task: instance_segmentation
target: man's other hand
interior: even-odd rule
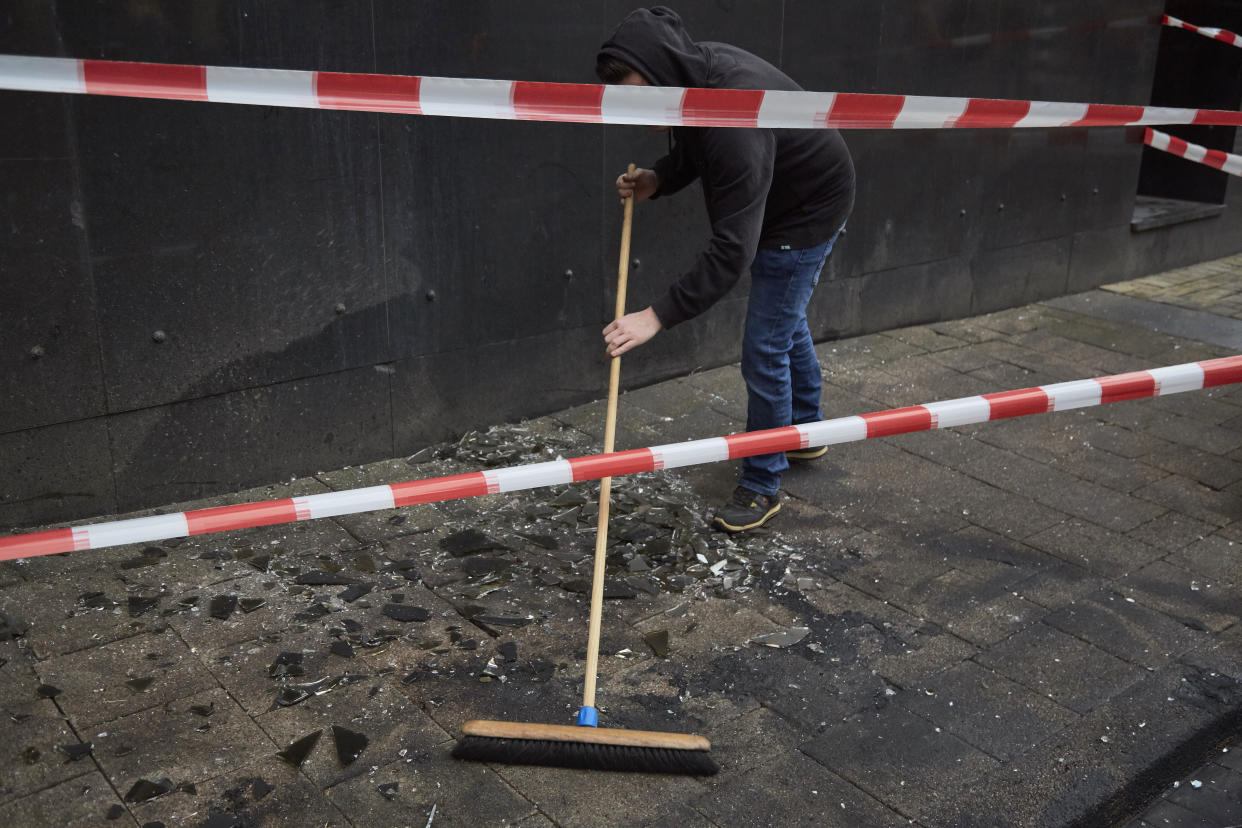
[[[651,197],[657,191],[659,184],[659,178],[655,172],[648,169],[636,168],[633,174],[623,173],[616,179],[616,187],[623,201],[634,195],[636,203],[641,202]]]
[[[652,308],[648,308],[628,314],[610,323],[603,331],[608,357],[617,357],[649,340],[662,329],[662,324]]]

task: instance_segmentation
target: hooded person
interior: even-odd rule
[[[805,312],[819,275],[854,204],[855,179],[852,159],[838,131],[827,129],[771,129],[724,127],[673,127],[670,151],[650,167],[617,177],[620,196],[639,201],[673,195],[697,179],[702,185],[712,237],[689,271],[680,275],[651,306],[618,319],[603,330],[609,356],[617,356],[651,339],[654,335],[703,313],[732,289],[746,270],[752,275],[742,347],[741,371],[748,391],[747,431],[775,428],[820,420],[821,374]],[[797,83],[763,59],[729,44],[692,40],[675,11],[660,6],[631,12],[599,50],[596,71],[602,83],[726,89],[801,90]],[[824,455],[825,447],[744,458],[739,482],[730,501],[717,511],[712,525],[731,533],[760,527],[780,510],[780,480],[790,458],[805,460]]]

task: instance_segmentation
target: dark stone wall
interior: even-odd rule
[[[0,91],[0,493],[0,526],[21,526],[155,506],[403,453],[479,426],[554,410],[603,396],[607,373],[599,332],[612,313],[621,212],[610,183],[629,160],[648,165],[663,151],[665,138],[642,128],[505,122]],[[1143,149],[1121,130],[850,131],[860,182],[857,209],[813,301],[815,334],[824,339],[1003,308],[1242,249],[1237,183],[1230,180],[1221,217],[1142,234],[1129,229]],[[309,0],[83,1],[11,0],[0,7],[0,53],[302,69],[591,82],[595,48],[631,6],[618,0],[430,3]],[[763,55],[812,89],[1146,104],[1151,98],[1161,32],[1150,20],[1164,10],[1159,0],[1004,0],[695,0],[677,5],[695,37],[732,42]],[[636,211],[629,305],[643,307],[692,259],[709,230],[695,189]],[[746,283],[707,315],[662,335],[624,362],[628,387],[736,360]]]

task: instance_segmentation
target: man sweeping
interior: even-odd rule
[[[854,204],[855,173],[850,155],[838,131],[709,127],[673,127],[670,152],[648,168],[621,175],[616,183],[621,196],[639,201],[673,195],[698,178],[701,183],[713,235],[691,269],[679,277],[653,305],[612,322],[603,331],[609,357],[616,357],[650,340],[657,333],[700,315],[724,296],[748,269],[752,278],[743,338],[741,370],[748,390],[747,431],[764,430],[820,420],[821,372],[806,318],[806,308],[821,271]],[[595,71],[602,82],[612,84],[734,89],[800,90],[792,79],[761,58],[726,43],[693,41],[674,10],[659,6],[630,13],[600,50]],[[741,477],[730,501],[718,510],[712,524],[730,533],[761,527],[780,510],[780,483],[789,459],[810,459],[824,455],[824,447],[744,458]]]

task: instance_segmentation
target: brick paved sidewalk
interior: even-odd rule
[[[1204,814],[1189,792],[1221,792],[1238,765],[1220,750],[1242,723],[1242,387],[1223,388],[841,446],[788,474],[786,507],[771,532],[734,540],[704,529],[703,519],[735,483],[730,463],[617,479],[600,682],[601,717],[611,726],[696,732],[710,737],[722,774],[703,779],[462,764],[447,755],[466,718],[569,723],[580,694],[594,489],[582,485],[45,558],[0,566],[0,696],[9,715],[0,747],[0,802],[11,825],[428,825],[922,826],[1124,824],[1153,807]],[[1219,323],[1207,342],[1126,322],[1100,294],[823,344],[826,417],[1228,355],[1237,323],[1209,290],[1186,290],[1194,309],[1136,297],[1134,285],[1111,287],[1180,331],[1206,313]],[[594,451],[603,431],[599,402],[400,458],[175,507],[216,505],[361,486]],[[727,366],[623,395],[618,447],[627,448],[740,431],[746,402],[737,368]],[[1242,259],[1201,266],[1203,280],[1228,272],[1242,286]]]

